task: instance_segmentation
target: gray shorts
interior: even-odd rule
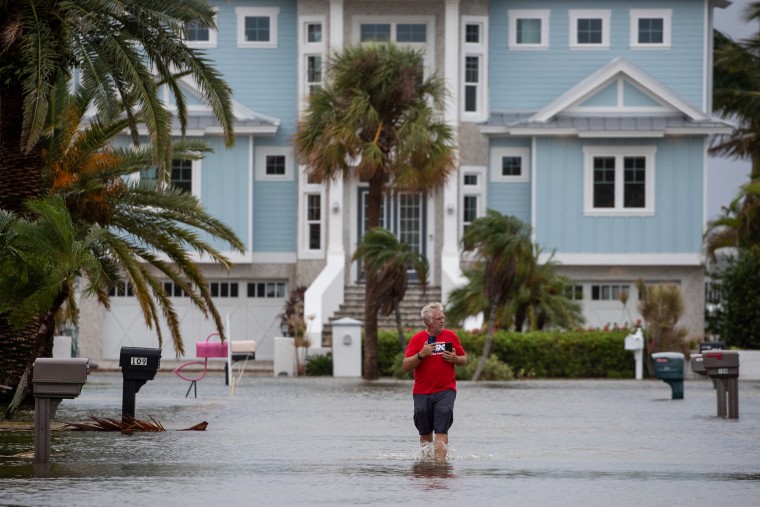
[[[447,434],[449,429],[453,423],[453,410],[456,397],[456,392],[452,390],[446,390],[431,394],[413,394],[414,406],[414,423],[420,435],[427,435],[434,432],[438,434]]]

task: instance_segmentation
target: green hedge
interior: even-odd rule
[[[633,353],[624,349],[624,338],[629,333],[625,330],[606,331],[598,330],[580,330],[576,331],[549,331],[522,333],[498,331],[494,337],[491,353],[510,366],[516,377],[563,378],[634,378],[635,364]],[[398,360],[400,349],[397,332],[381,330],[378,336],[378,348],[381,376],[392,376],[396,369],[395,364]],[[485,338],[485,333],[456,330],[463,346],[471,356],[481,354]],[[412,333],[408,333],[406,338],[411,338]]]

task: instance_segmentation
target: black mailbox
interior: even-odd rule
[[[37,358],[33,366],[33,396],[38,397],[46,397],[66,399],[73,399],[80,395],[82,387],[86,382],[88,371],[88,358]]]
[[[134,419],[135,413],[135,400],[136,394],[142,386],[149,380],[153,380],[160,365],[161,350],[157,349],[134,347],[121,347],[119,366],[122,368],[123,382],[122,420],[128,422],[130,418]]]
[[[655,372],[657,378],[669,384],[672,392],[672,399],[683,399],[684,395],[683,385],[684,371],[684,354],[675,352],[661,352],[651,354]]]
[[[709,377],[727,378],[739,376],[739,355],[737,351],[719,350],[703,352],[703,363]]]
[[[119,365],[122,369],[123,378],[127,379],[142,380],[153,380],[157,371],[160,366],[161,350],[157,349],[136,347],[123,347],[121,348]]]

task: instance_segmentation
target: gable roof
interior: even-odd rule
[[[699,121],[707,119],[704,114],[683,100],[659,82],[624,58],[617,57],[578,83],[535,114],[530,120],[541,122],[547,121],[571,107],[585,101],[620,77],[631,83],[637,88],[660,104],[682,114],[692,120]]]
[[[655,79],[622,57],[617,57],[581,81],[537,112],[492,112],[486,123],[479,125],[482,134],[535,135],[576,135],[580,137],[662,137],[666,135],[692,134],[705,135],[730,133],[733,129],[732,124],[705,114],[692,106]]]

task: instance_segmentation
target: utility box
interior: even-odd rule
[[[38,397],[45,397],[67,399],[73,399],[80,395],[82,387],[86,383],[89,366],[88,358],[38,358],[33,364],[33,396]]]
[[[295,342],[294,338],[288,337],[274,337],[274,362],[273,360],[274,369],[273,373],[275,377],[280,376],[291,376],[295,375],[295,363],[296,359]]]
[[[157,349],[136,347],[122,347],[120,353],[120,358],[119,365],[122,369],[123,378],[137,380],[153,380],[157,371],[160,366],[161,350]]]
[[[333,367],[333,377],[361,377],[362,373],[362,349],[361,338],[362,322],[351,318],[342,318],[332,323],[332,329],[333,339],[332,343]]]
[[[703,353],[703,364],[708,376],[722,378],[739,377],[739,355],[737,351],[719,350],[713,351],[708,351]]]
[[[684,354],[675,352],[659,352],[651,355],[656,377],[670,385],[672,392],[672,399],[683,399],[684,358]]]

